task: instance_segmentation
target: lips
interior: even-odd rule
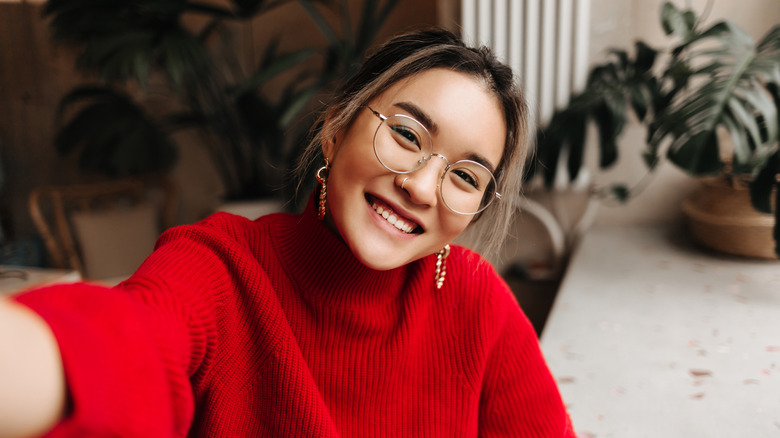
[[[368,201],[379,216],[383,218],[390,224],[399,230],[407,234],[419,234],[423,231],[421,226],[412,220],[398,213],[386,204],[372,197],[367,197]]]

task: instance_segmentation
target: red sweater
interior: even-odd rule
[[[470,437],[474,436],[573,437],[572,429],[556,385],[542,357],[534,331],[501,278],[478,254],[456,246],[447,260],[447,278],[441,290],[434,288],[434,255],[391,271],[374,271],[359,263],[341,240],[318,221],[311,208],[302,215],[275,214],[252,221],[220,213],[196,225],[175,228],[162,235],[154,252],[131,278],[112,290],[85,284],[51,286],[20,295],[16,299],[38,312],[51,326],[61,349],[71,401],[67,418],[49,434],[53,437],[111,436],[144,437],[196,436],[239,437]]]

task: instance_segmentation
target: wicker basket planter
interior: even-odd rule
[[[720,252],[754,258],[777,259],[774,249],[775,244],[772,234],[774,216],[756,211],[751,205],[749,192],[745,183],[731,180],[725,177],[703,179],[701,188],[690,198],[683,202],[683,210],[693,237],[702,245]]]

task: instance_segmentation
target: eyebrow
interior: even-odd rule
[[[474,152],[467,154],[466,158],[470,160],[478,163],[486,167],[489,171],[495,175],[495,170],[493,165],[483,156]]]
[[[413,103],[409,102],[398,102],[393,105],[404,110],[405,110],[421,123],[433,134],[438,134],[438,126],[425,111]],[[488,169],[491,173],[495,174],[495,169],[491,162],[482,155],[475,152],[471,152],[466,155],[466,159],[479,163]]]
[[[416,119],[420,122],[433,134],[438,134],[438,126],[431,118],[428,114],[415,104],[408,102],[399,102],[394,104],[394,106],[398,107],[408,112]]]

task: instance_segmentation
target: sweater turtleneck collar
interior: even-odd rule
[[[299,215],[289,216],[274,236],[280,256],[288,274],[307,297],[327,305],[349,308],[360,308],[384,305],[395,299],[404,288],[414,271],[428,263],[414,262],[392,270],[380,271],[367,267],[356,258],[344,241],[321,221],[317,219],[313,199],[310,199],[304,212]]]

